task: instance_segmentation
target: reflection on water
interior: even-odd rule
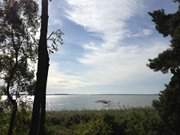
[[[91,110],[110,109],[119,109],[123,107],[138,107],[151,106],[153,100],[157,99],[158,97],[158,95],[48,95],[47,98],[47,102],[46,109],[49,110],[57,110],[55,111],[64,110]],[[33,101],[33,97],[31,96],[22,96],[21,100],[28,101]],[[7,96],[3,96],[2,95],[1,100],[5,100]]]
[[[152,101],[158,98],[158,96],[156,95],[60,95],[56,96],[47,96],[47,110],[83,110],[81,109],[90,110],[111,109],[118,109],[124,107],[139,107],[150,106],[152,105]],[[98,101],[102,101],[103,102],[98,102]]]

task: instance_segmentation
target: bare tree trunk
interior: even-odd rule
[[[9,126],[8,130],[8,134],[6,135],[13,135],[13,130],[15,126],[16,117],[17,109],[17,104],[16,99],[15,101],[10,93],[10,85],[13,77],[14,77],[16,70],[16,69],[18,65],[18,54],[19,56],[18,51],[18,47],[16,50],[15,47],[16,49],[16,45],[14,39],[14,32],[12,31],[11,37],[12,35],[12,40],[13,46],[15,50],[15,56],[16,56],[15,59],[15,64],[12,69],[10,73],[10,75],[7,82],[6,91],[7,96],[9,101],[10,101],[11,105],[11,113]]]
[[[45,109],[46,105],[46,89],[47,81],[49,66],[49,56],[47,48],[47,39],[48,21],[48,0],[42,0],[42,8],[41,25],[40,38],[38,50],[38,65],[37,76],[37,80],[35,94],[34,102],[33,107],[32,117],[30,130],[29,135],[45,135],[45,121],[46,113]]]
[[[17,104],[15,100],[13,100],[12,109],[10,120],[10,122],[8,130],[8,135],[12,135],[13,134],[13,130],[15,126],[16,117],[17,109]]]
[[[6,92],[9,102],[10,100],[11,106],[11,113],[9,126],[7,135],[13,135],[13,130],[15,126],[16,115],[17,111],[17,105],[16,100],[14,100],[9,91],[10,89],[10,82],[11,81],[7,82]],[[13,75],[12,73],[11,75]]]

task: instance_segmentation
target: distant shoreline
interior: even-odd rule
[[[48,95],[160,95],[158,94],[45,94]]]
[[[54,96],[67,95],[160,95],[158,94],[46,94],[46,96]],[[19,94],[19,95],[24,96],[35,96],[33,95],[23,94]],[[5,95],[0,95],[1,96],[7,96]]]

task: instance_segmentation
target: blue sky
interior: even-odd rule
[[[152,93],[158,93],[159,91],[164,89],[164,84],[168,82],[169,78],[169,75],[165,75],[161,73],[152,71],[146,66],[149,58],[154,58],[159,53],[168,48],[169,42],[169,38],[163,38],[155,29],[148,12],[158,9],[163,8],[168,12],[174,12],[177,8],[175,4],[170,0],[100,0],[65,0],[57,1],[53,0],[50,4],[49,19],[49,33],[59,28],[64,32],[64,45],[59,47],[59,51],[51,56],[48,84],[48,93],[65,93],[88,94],[110,94],[128,94],[135,93],[139,94]]]

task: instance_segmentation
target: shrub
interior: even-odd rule
[[[74,134],[77,135],[114,135],[113,130],[113,126],[110,119],[108,118],[111,118],[108,115],[100,117],[95,120],[92,120],[87,123],[82,123],[80,124],[76,127],[74,128],[77,129]]]

